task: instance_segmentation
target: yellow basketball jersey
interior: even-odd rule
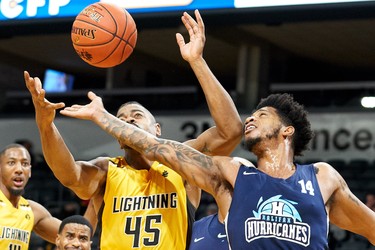
[[[150,170],[136,170],[125,163],[123,158],[114,158],[109,165],[105,192],[104,197],[104,207],[102,213],[102,230],[100,240],[101,249],[105,250],[122,249],[165,249],[181,250],[186,248],[188,229],[188,207],[187,196],[183,181],[180,175],[169,168],[157,162],[153,163]]]
[[[11,250],[24,250],[28,249],[31,233],[34,223],[34,215],[30,206],[28,202],[22,196],[20,200],[19,199],[18,208],[14,207],[0,190],[0,249]]]

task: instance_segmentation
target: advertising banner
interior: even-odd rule
[[[101,2],[109,2],[117,4],[127,9],[131,13],[138,13],[179,12],[197,9],[203,10],[216,9],[226,9],[245,8],[266,7],[304,5],[318,4],[347,3],[370,2],[374,0],[281,0],[277,1],[271,0],[222,0],[218,1],[214,0],[101,0]],[[73,18],[82,10],[87,6],[98,1],[92,0],[7,0],[0,0],[0,26],[2,21],[46,19],[51,18]]]

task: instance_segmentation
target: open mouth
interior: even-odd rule
[[[15,178],[14,177],[13,182],[16,187],[23,187],[24,180],[22,179],[24,178]]]
[[[252,124],[248,124],[245,128],[245,133],[253,130],[257,127],[256,126]]]

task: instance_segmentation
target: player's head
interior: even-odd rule
[[[117,117],[150,133],[157,136],[160,136],[161,134],[160,124],[156,122],[155,118],[151,113],[151,112],[138,102],[133,101],[131,102],[127,102],[120,106],[117,113]]]
[[[1,183],[2,183],[1,187],[3,192],[7,197],[16,196],[20,196],[24,193],[24,189],[31,175],[31,159],[30,155],[28,151],[23,145],[17,144],[10,144],[1,150],[0,155],[0,169]]]
[[[264,131],[265,137],[270,138],[277,137],[282,129],[288,129],[288,132],[284,132],[290,134],[292,140],[291,145],[294,151],[294,155],[302,155],[302,152],[307,149],[310,141],[313,137],[313,132],[309,121],[307,118],[307,112],[302,105],[295,101],[291,95],[285,93],[283,94],[270,94],[267,98],[263,98],[257,106],[253,116],[255,119],[264,120],[265,122],[260,123],[263,127],[265,123]],[[259,136],[245,141],[249,149],[250,149],[261,140],[261,136]],[[247,123],[252,120],[250,116],[246,121]],[[246,130],[245,132],[245,139],[246,137]]]
[[[56,243],[57,249],[79,249],[86,250],[91,249],[91,237],[93,233],[93,229],[92,226],[87,219],[80,215],[74,215],[66,218],[61,222],[58,233],[55,243]]]

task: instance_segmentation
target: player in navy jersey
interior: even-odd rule
[[[328,249],[327,235],[329,221],[341,228],[366,237],[371,243],[375,245],[375,213],[370,209],[353,194],[340,174],[329,164],[322,162],[305,165],[295,164],[295,156],[300,155],[306,150],[313,135],[305,109],[288,94],[273,94],[261,100],[253,114],[246,119],[244,129],[245,144],[249,151],[257,156],[257,168],[248,167],[232,157],[218,156],[206,156],[191,148],[175,141],[158,138],[120,120],[105,110],[101,98],[90,92],[88,96],[92,103],[84,106],[76,105],[64,109],[61,113],[68,116],[91,120],[108,133],[118,139],[120,144],[129,146],[143,154],[149,159],[156,160],[172,168],[192,183],[212,194],[219,206],[219,213],[225,217],[229,244],[232,249]]]
[[[216,211],[211,214],[209,214],[199,220],[194,222],[192,230],[192,236],[189,250],[213,249],[218,250],[229,250],[227,235],[224,224],[224,217],[222,217],[222,213],[220,213],[216,203],[215,202]],[[245,159],[238,157],[234,157],[235,160],[240,162],[246,166],[250,166],[254,167],[252,163]]]
[[[219,221],[218,214],[216,213],[204,217],[199,220],[194,222],[192,232],[192,236],[189,250],[215,249],[216,250],[229,250],[228,242],[224,224],[223,221]]]

